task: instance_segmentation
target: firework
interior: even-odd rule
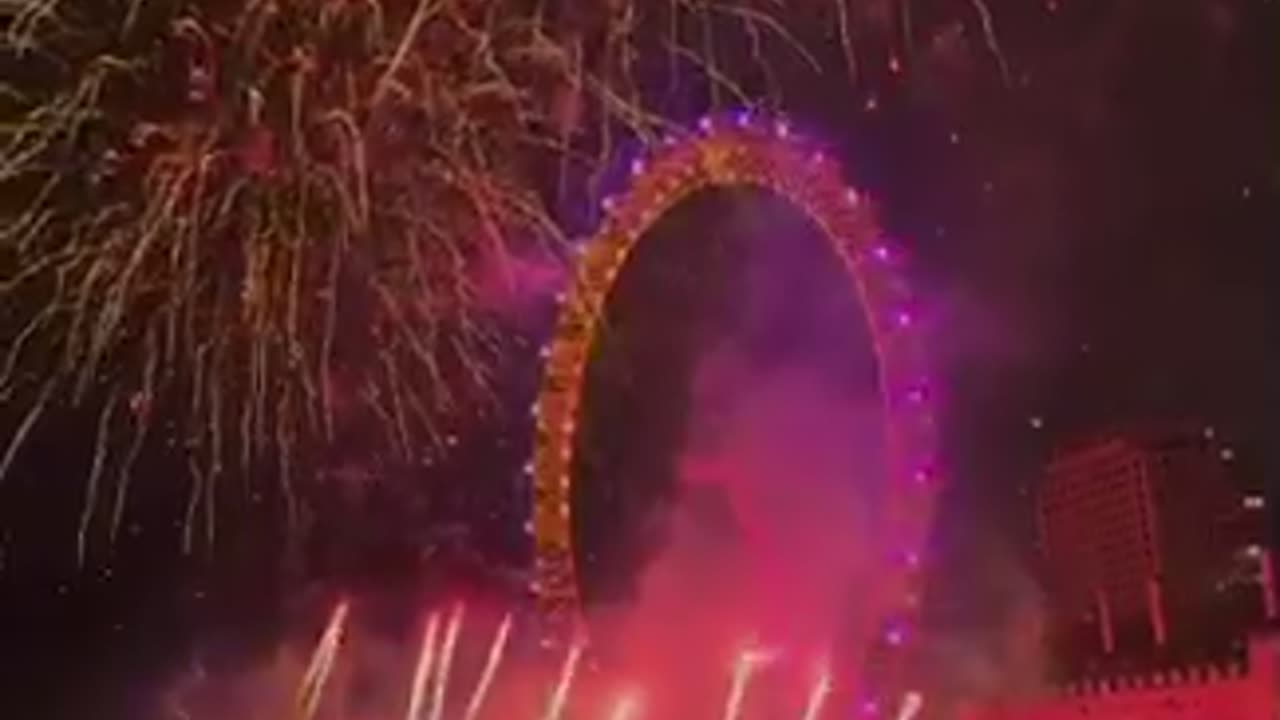
[[[345,628],[348,610],[348,605],[344,602],[336,607],[314,652],[300,684],[296,703],[297,717],[301,720],[310,720],[314,718],[322,700],[335,662],[337,658]]]
[[[463,720],[475,720],[485,700],[503,656],[512,625],[512,617],[509,612],[501,622],[489,650],[483,670],[466,708]]]
[[[465,610],[460,603],[454,609],[451,615],[441,650],[441,656],[439,666],[436,673],[433,689],[431,720],[442,720],[444,712],[446,693],[449,677],[451,673],[452,661],[463,622]]]
[[[510,290],[531,258],[555,264],[568,246],[552,207],[560,190],[592,194],[623,135],[650,142],[670,128],[659,108],[685,76],[720,96],[750,100],[714,38],[749,40],[752,69],[766,65],[765,41],[811,59],[786,23],[750,2],[614,2],[584,10],[575,3],[465,0],[272,2],[29,0],[17,9],[0,48],[19,68],[0,88],[0,402],[16,410],[0,459],[1,479],[37,423],[54,406],[79,403],[101,415],[78,541],[81,560],[97,527],[114,539],[126,510],[132,465],[149,438],[182,447],[192,467],[188,521],[215,537],[214,499],[225,475],[268,471],[281,480],[288,518],[298,518],[302,451],[373,419],[381,429],[377,454],[404,461],[421,460],[423,447],[441,449],[460,413],[488,399],[511,336],[486,287],[491,274]]]
[[[725,704],[724,720],[736,720],[741,716],[748,687],[757,670],[774,659],[774,653],[759,650],[746,650],[741,653],[735,663],[731,685]]]
[[[409,703],[404,720],[419,720],[425,702],[427,683],[431,676],[438,628],[439,616],[433,613],[426,624],[413,676]]]
[[[115,540],[128,507],[133,466],[148,443],[179,447],[190,469],[184,545],[213,541],[218,523],[213,508],[226,475],[269,475],[279,480],[286,517],[296,526],[305,497],[306,452],[370,424],[380,429],[368,456],[407,463],[444,451],[467,410],[488,404],[514,336],[499,295],[517,293],[529,267],[557,267],[569,248],[562,207],[590,207],[624,139],[650,144],[675,128],[663,108],[684,107],[691,93],[708,104],[778,105],[774,59],[785,54],[818,71],[835,48],[859,95],[873,93],[853,39],[877,35],[908,51],[913,33],[910,0],[823,0],[809,13],[787,13],[782,4],[748,0],[581,3],[559,0],[257,1],[19,0],[7,14],[0,50],[12,72],[0,82],[0,401],[0,482],[44,415],[73,404],[99,415],[76,544],[82,562],[96,534]],[[983,0],[971,0],[982,41],[1007,76],[991,12]]]
[[[566,655],[558,680],[550,697],[546,711],[543,716],[543,720],[560,720],[564,713],[572,686],[576,676],[577,667],[585,645],[580,641],[575,641]]]
[[[803,716],[804,720],[819,720],[824,704],[832,689],[832,680],[829,668],[825,664],[820,668],[818,677],[812,688],[807,701],[805,712]]]
[[[519,718],[553,720],[585,712],[587,708],[598,707],[609,720],[637,720],[644,715],[650,697],[661,706],[662,678],[649,677],[658,684],[652,687],[636,684],[633,678],[615,677],[608,683],[574,689],[587,647],[582,639],[571,644],[548,681],[546,705],[538,709],[518,700],[502,708],[491,707],[487,714],[481,711],[495,683],[520,681],[543,676],[547,668],[537,661],[532,665],[510,664],[501,678],[499,673],[514,626],[513,615],[507,614],[497,627],[466,705],[446,702],[444,691],[453,676],[450,659],[463,639],[464,606],[458,604],[446,616],[437,610],[427,617],[416,651],[404,720],[423,720],[428,717],[473,719],[491,714]],[[352,679],[333,679],[340,652],[352,652],[343,664],[360,665],[360,648],[349,648],[343,641],[349,620],[346,602],[335,608],[297,683],[290,669],[288,678],[269,677],[265,681],[273,685],[282,678],[295,695],[295,716],[301,720],[317,718],[323,700],[335,717],[359,715],[342,683]],[[723,718],[737,720],[758,711],[763,697],[752,699],[749,691],[761,671],[782,657],[779,650],[751,647],[739,653],[727,670],[728,690],[723,700]],[[813,720],[823,717],[836,682],[829,663],[823,659],[807,692],[802,718]],[[179,696],[210,679],[199,669],[172,698],[175,717],[219,717],[244,714],[245,708],[222,703],[197,712],[183,706]],[[919,692],[907,692],[893,717],[905,720],[916,718],[924,703]],[[607,699],[598,693],[606,684],[624,691]],[[208,693],[211,698],[235,696],[223,687]],[[257,704],[262,702],[265,695],[254,692]],[[381,677],[398,677],[399,673],[383,673]],[[796,687],[797,701],[805,689]],[[266,706],[255,705],[256,710],[266,712]]]

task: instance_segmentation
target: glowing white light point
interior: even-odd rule
[[[895,720],[913,720],[923,708],[924,702],[922,694],[915,691],[910,691],[904,697],[903,702]]]

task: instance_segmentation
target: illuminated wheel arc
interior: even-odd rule
[[[544,352],[544,372],[534,411],[536,430],[532,463],[533,501],[531,530],[535,541],[535,579],[532,587],[544,615],[553,625],[585,631],[574,559],[572,512],[572,463],[587,363],[608,295],[632,248],[668,209],[701,190],[714,187],[757,187],[781,196],[807,215],[827,237],[858,292],[877,357],[886,431],[888,482],[886,518],[896,545],[884,554],[882,618],[890,646],[903,645],[906,623],[918,601],[919,548],[929,527],[936,484],[932,469],[935,449],[931,406],[914,310],[897,271],[895,252],[883,242],[870,204],[841,180],[838,166],[811,145],[796,139],[785,124],[734,121],[717,123],[704,119],[699,133],[663,147],[652,159],[633,163],[631,191],[605,201],[605,219],[595,236],[581,248],[571,286],[562,297],[554,333]]]

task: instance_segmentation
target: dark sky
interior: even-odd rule
[[[838,148],[851,176],[882,204],[885,225],[908,252],[939,332],[934,344],[945,379],[947,464],[954,479],[939,516],[939,625],[990,625],[1018,592],[992,554],[1024,558],[1027,503],[1039,463],[1052,439],[1111,423],[1150,418],[1190,418],[1214,424],[1240,446],[1246,481],[1262,484],[1262,452],[1268,452],[1263,347],[1267,241],[1280,236],[1280,57],[1280,5],[1273,1],[1149,2],[1050,1],[992,3],[1007,75],[984,45],[975,18],[942,2],[919,3],[922,32],[898,76],[873,68],[855,90],[844,80],[794,82],[785,105],[806,129]],[[231,531],[214,558],[182,556],[174,519],[181,516],[181,491],[152,489],[115,554],[77,572],[72,561],[80,473],[89,451],[67,447],[67,438],[86,437],[93,422],[70,415],[46,428],[0,495],[0,668],[0,706],[22,717],[126,717],[189,662],[194,652],[231,663],[288,633],[287,610],[310,600],[297,578],[312,578],[321,596],[337,584],[415,586],[421,546],[445,519],[473,527],[474,544],[494,557],[518,558],[523,493],[511,482],[528,447],[519,411],[502,427],[465,440],[440,472],[493,479],[425,504],[397,496],[361,501],[362,513],[334,520],[315,567],[300,572],[277,561],[276,539],[249,502],[222,510]],[[159,458],[147,466],[154,475],[184,472]],[[530,378],[520,377],[511,395],[526,404]],[[964,22],[954,28],[930,15]]]

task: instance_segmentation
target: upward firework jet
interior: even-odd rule
[[[741,716],[748,687],[753,677],[759,669],[774,659],[774,654],[761,650],[746,650],[740,655],[735,664],[732,681],[725,705],[724,720],[737,720]]]
[[[484,667],[480,668],[466,706],[456,702],[446,706],[444,692],[453,675],[450,658],[463,638],[464,606],[456,605],[447,616],[435,611],[429,615],[423,629],[411,678],[404,720],[450,719],[501,716],[522,720],[556,720],[566,717],[578,717],[589,708],[610,720],[638,720],[652,713],[646,706],[651,698],[660,706],[662,695],[661,679],[656,687],[643,687],[626,682],[615,686],[625,690],[603,705],[598,686],[574,690],[587,646],[579,639],[568,648],[547,688],[547,701],[544,707],[533,707],[526,701],[481,710],[497,677],[513,628],[513,617],[507,614],[493,633]],[[334,609],[297,686],[293,718],[307,720],[324,717],[364,717],[366,710],[350,704],[353,697],[369,692],[349,693],[351,676],[334,675],[349,620],[345,602]],[[760,698],[751,699],[750,689],[759,674],[780,657],[779,651],[755,648],[740,652],[726,674],[729,680],[722,718],[736,720],[760,712]],[[835,682],[828,664],[821,663],[800,717],[810,720],[821,718]],[[175,702],[175,718],[265,717],[279,715],[254,706],[267,715],[246,714],[247,707],[218,705],[209,713],[192,711]],[[918,692],[908,692],[893,718],[913,720],[923,707],[923,698]],[[508,670],[508,679],[541,676],[544,668],[538,663],[532,666],[514,666]],[[343,663],[358,665],[359,649]],[[234,697],[223,688],[210,697]],[[209,679],[201,674],[191,680],[196,685]],[[795,687],[797,706],[805,690]],[[382,673],[382,677],[399,677],[399,673]]]
[[[438,615],[433,613],[427,623],[423,636],[413,676],[409,703],[404,720],[420,720],[426,697],[427,684],[430,678],[433,665],[439,619]]]
[[[433,688],[433,696],[432,709],[430,716],[431,720],[443,720],[446,692],[452,665],[452,660],[464,618],[464,608],[459,603],[451,614],[441,651],[441,656]]]
[[[551,695],[543,720],[560,720],[564,714],[570,692],[576,676],[577,669],[584,647],[582,641],[575,641],[568,651],[557,683]]]
[[[300,684],[296,706],[298,720],[310,720],[314,718],[322,700],[335,662],[337,658],[345,628],[348,610],[347,603],[341,603],[336,607],[316,648]]]
[[[822,710],[826,700],[832,689],[832,680],[829,668],[825,663],[820,669],[818,677],[810,693],[803,716],[804,720],[818,720],[821,716]]]
[[[512,616],[508,613],[502,621],[496,633],[492,644],[488,652],[485,665],[465,711],[464,720],[474,720],[479,714],[493,681],[495,675],[501,663],[512,625]]]

